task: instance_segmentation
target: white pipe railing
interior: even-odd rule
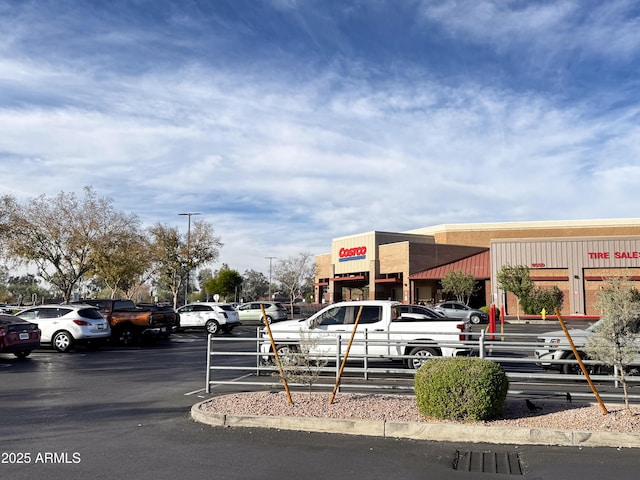
[[[478,333],[466,333],[465,341],[435,342],[428,344],[437,347],[466,348],[473,355],[502,364],[512,385],[510,395],[523,391],[514,387],[526,387],[528,382],[535,381],[552,389],[555,384],[562,383],[562,396],[568,391],[567,381],[573,382],[576,387],[587,386],[583,375],[551,373],[553,368],[560,369],[563,364],[577,364],[577,360],[544,360],[552,368],[548,371],[540,367],[540,360],[533,356],[534,350],[542,345],[537,340],[540,335],[523,333],[513,334],[488,334],[484,330]],[[281,383],[265,379],[277,372],[277,368],[264,361],[273,357],[273,353],[264,353],[259,348],[268,340],[262,337],[258,327],[255,337],[221,336],[208,335],[206,385],[207,394],[214,385],[249,385],[265,388],[277,388]],[[413,378],[415,371],[401,366],[403,362],[412,357],[408,355],[393,355],[393,361],[390,357],[369,353],[369,345],[385,345],[391,348],[407,343],[388,339],[370,338],[366,332],[362,338],[354,339],[353,345],[362,345],[364,353],[350,353],[341,384],[341,388],[368,389],[402,392],[413,391]],[[321,380],[313,384],[314,388],[333,388],[335,383],[343,354],[342,348],[348,338],[345,333],[345,339],[340,335],[331,335],[328,340],[335,343],[335,353],[328,355],[313,355],[317,360],[329,360],[328,366],[319,367]],[[592,379],[607,388],[618,389],[619,377],[615,371],[610,375],[591,375]],[[570,393],[577,398],[581,396],[589,397],[593,394],[572,389]],[[640,376],[627,377],[627,382],[633,385],[640,382]],[[622,395],[618,393],[604,393],[604,397],[622,399]],[[517,366],[528,366],[532,371],[511,371]],[[230,371],[244,375],[239,378],[225,378]],[[239,343],[253,345],[247,349],[230,347]],[[584,360],[585,365],[595,365],[599,362]],[[640,400],[640,395],[630,395],[631,400]],[[428,334],[444,332],[424,332]],[[515,356],[505,356],[508,352]]]

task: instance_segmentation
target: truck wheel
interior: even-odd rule
[[[205,327],[206,330],[209,334],[214,335],[218,334],[220,330],[220,326],[217,321],[213,320],[210,320],[206,322]]]
[[[562,371],[564,374],[583,375],[584,373],[577,362],[570,364],[562,364]],[[600,365],[585,365],[589,375],[595,375],[605,373]],[[576,358],[572,351],[563,360],[576,360]],[[582,360],[589,360],[588,356],[582,352],[578,352]]]
[[[116,341],[119,345],[126,346],[130,346],[134,345],[136,340],[134,330],[129,326],[125,325],[117,328],[114,333],[114,337]]]
[[[22,359],[26,358],[31,352],[31,350],[23,350],[25,351],[14,352],[14,354],[17,358]]]
[[[52,338],[52,344],[55,349],[59,352],[63,353],[69,351],[73,343],[73,339],[72,335],[68,332],[63,330],[63,331],[56,332]]]
[[[298,362],[297,356],[298,350],[297,346],[293,345],[279,345],[275,347],[280,360],[281,364],[286,365],[296,365]],[[274,360],[275,363],[275,357]]]
[[[408,354],[412,357],[407,360],[407,364],[408,368],[415,370],[419,369],[425,362],[434,357],[439,357],[438,353],[435,348],[429,347],[414,347]]]

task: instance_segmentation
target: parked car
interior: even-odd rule
[[[574,363],[565,363],[561,364],[552,362],[559,360],[575,360],[576,358],[569,344],[569,342],[563,330],[556,330],[542,333],[537,337],[538,347],[534,352],[535,357],[541,361],[539,365],[546,369],[559,369],[562,373],[573,374],[577,373],[581,370],[578,365]],[[584,329],[574,329],[568,330],[575,347],[579,350],[581,358],[585,360],[585,356],[582,351],[589,335],[593,333],[597,323]]]
[[[443,313],[426,306],[420,305],[408,305],[402,304],[400,306],[400,310],[403,317],[410,318],[414,318],[422,320],[440,320],[447,317]]]
[[[136,305],[131,299],[112,299],[102,298],[96,299],[92,298],[73,303],[86,304],[97,307],[99,311],[108,321],[112,332],[112,340],[124,346],[134,345],[143,339],[168,338],[173,331],[178,330],[179,322],[179,317],[171,305],[152,304]]]
[[[546,369],[557,369],[566,374],[581,374],[582,370],[576,361],[575,355],[563,330],[555,330],[546,332],[539,334],[537,339],[538,345],[533,355],[540,361],[539,365]],[[602,320],[599,321],[583,329],[573,328],[568,330],[571,339],[582,360],[590,360],[584,349],[589,337],[601,326]],[[607,374],[611,373],[611,367],[601,364],[586,364],[586,367],[590,374]],[[633,361],[634,364],[640,363],[640,341],[636,339],[638,355]],[[635,325],[635,333],[640,332],[640,320]],[[571,363],[560,363],[556,361],[571,360]]]
[[[0,314],[0,352],[5,353],[12,353],[19,358],[24,358],[28,356],[34,348],[38,348],[40,345],[41,332],[37,324],[32,323],[12,315]]]
[[[468,318],[472,324],[488,323],[489,319],[489,315],[484,311],[472,308],[460,302],[450,301],[446,301],[433,306],[435,310],[441,312],[451,318]]]
[[[41,343],[50,344],[59,352],[67,352],[76,344],[83,343],[95,347],[110,337],[111,331],[108,321],[95,306],[81,304],[50,304],[31,307],[18,312],[16,316],[33,323],[37,324],[41,332]]]
[[[0,314],[12,314],[13,312],[13,307],[5,303],[0,303]]]
[[[343,354],[349,343],[349,339],[355,330],[354,341],[350,351],[354,359],[359,355],[370,355],[372,359],[401,360],[410,368],[417,370],[424,363],[434,357],[441,356],[467,356],[471,351],[464,345],[465,335],[470,327],[466,320],[443,318],[437,322],[406,318],[401,315],[399,302],[380,300],[338,302],[328,306],[306,319],[285,321],[270,327],[272,339],[268,335],[266,327],[262,329],[263,341],[260,346],[264,361],[270,361],[274,341],[276,351],[281,358],[291,358],[291,351],[300,350],[306,341],[310,355],[333,357],[338,353]],[[344,340],[338,343],[338,337]],[[357,327],[354,323],[358,319]]]
[[[229,332],[234,328],[241,325],[238,313],[233,305],[225,303],[205,302],[198,302],[185,305],[176,310],[179,315],[179,319],[180,328],[204,328],[209,334],[218,334],[221,330],[225,332]]]
[[[242,304],[237,308],[241,321],[253,321],[263,323],[263,317],[261,309],[261,305],[264,306],[267,321],[270,323],[289,319],[288,318],[288,310],[282,303],[277,302],[262,301],[264,302],[250,302]]]

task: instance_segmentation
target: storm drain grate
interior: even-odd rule
[[[500,474],[523,475],[523,471],[518,454],[505,452],[460,451],[456,451],[456,454],[453,466],[454,470],[479,473],[495,473]]]

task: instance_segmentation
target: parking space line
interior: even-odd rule
[[[231,380],[231,382],[239,381],[254,375],[251,373],[249,373]],[[202,388],[191,392],[185,393],[184,396],[187,396],[196,394],[202,392],[206,390],[206,388]],[[221,385],[215,385],[211,388],[216,388]]]
[[[191,392],[185,393],[184,396],[188,396],[192,395],[205,391],[205,388],[202,388]]]

